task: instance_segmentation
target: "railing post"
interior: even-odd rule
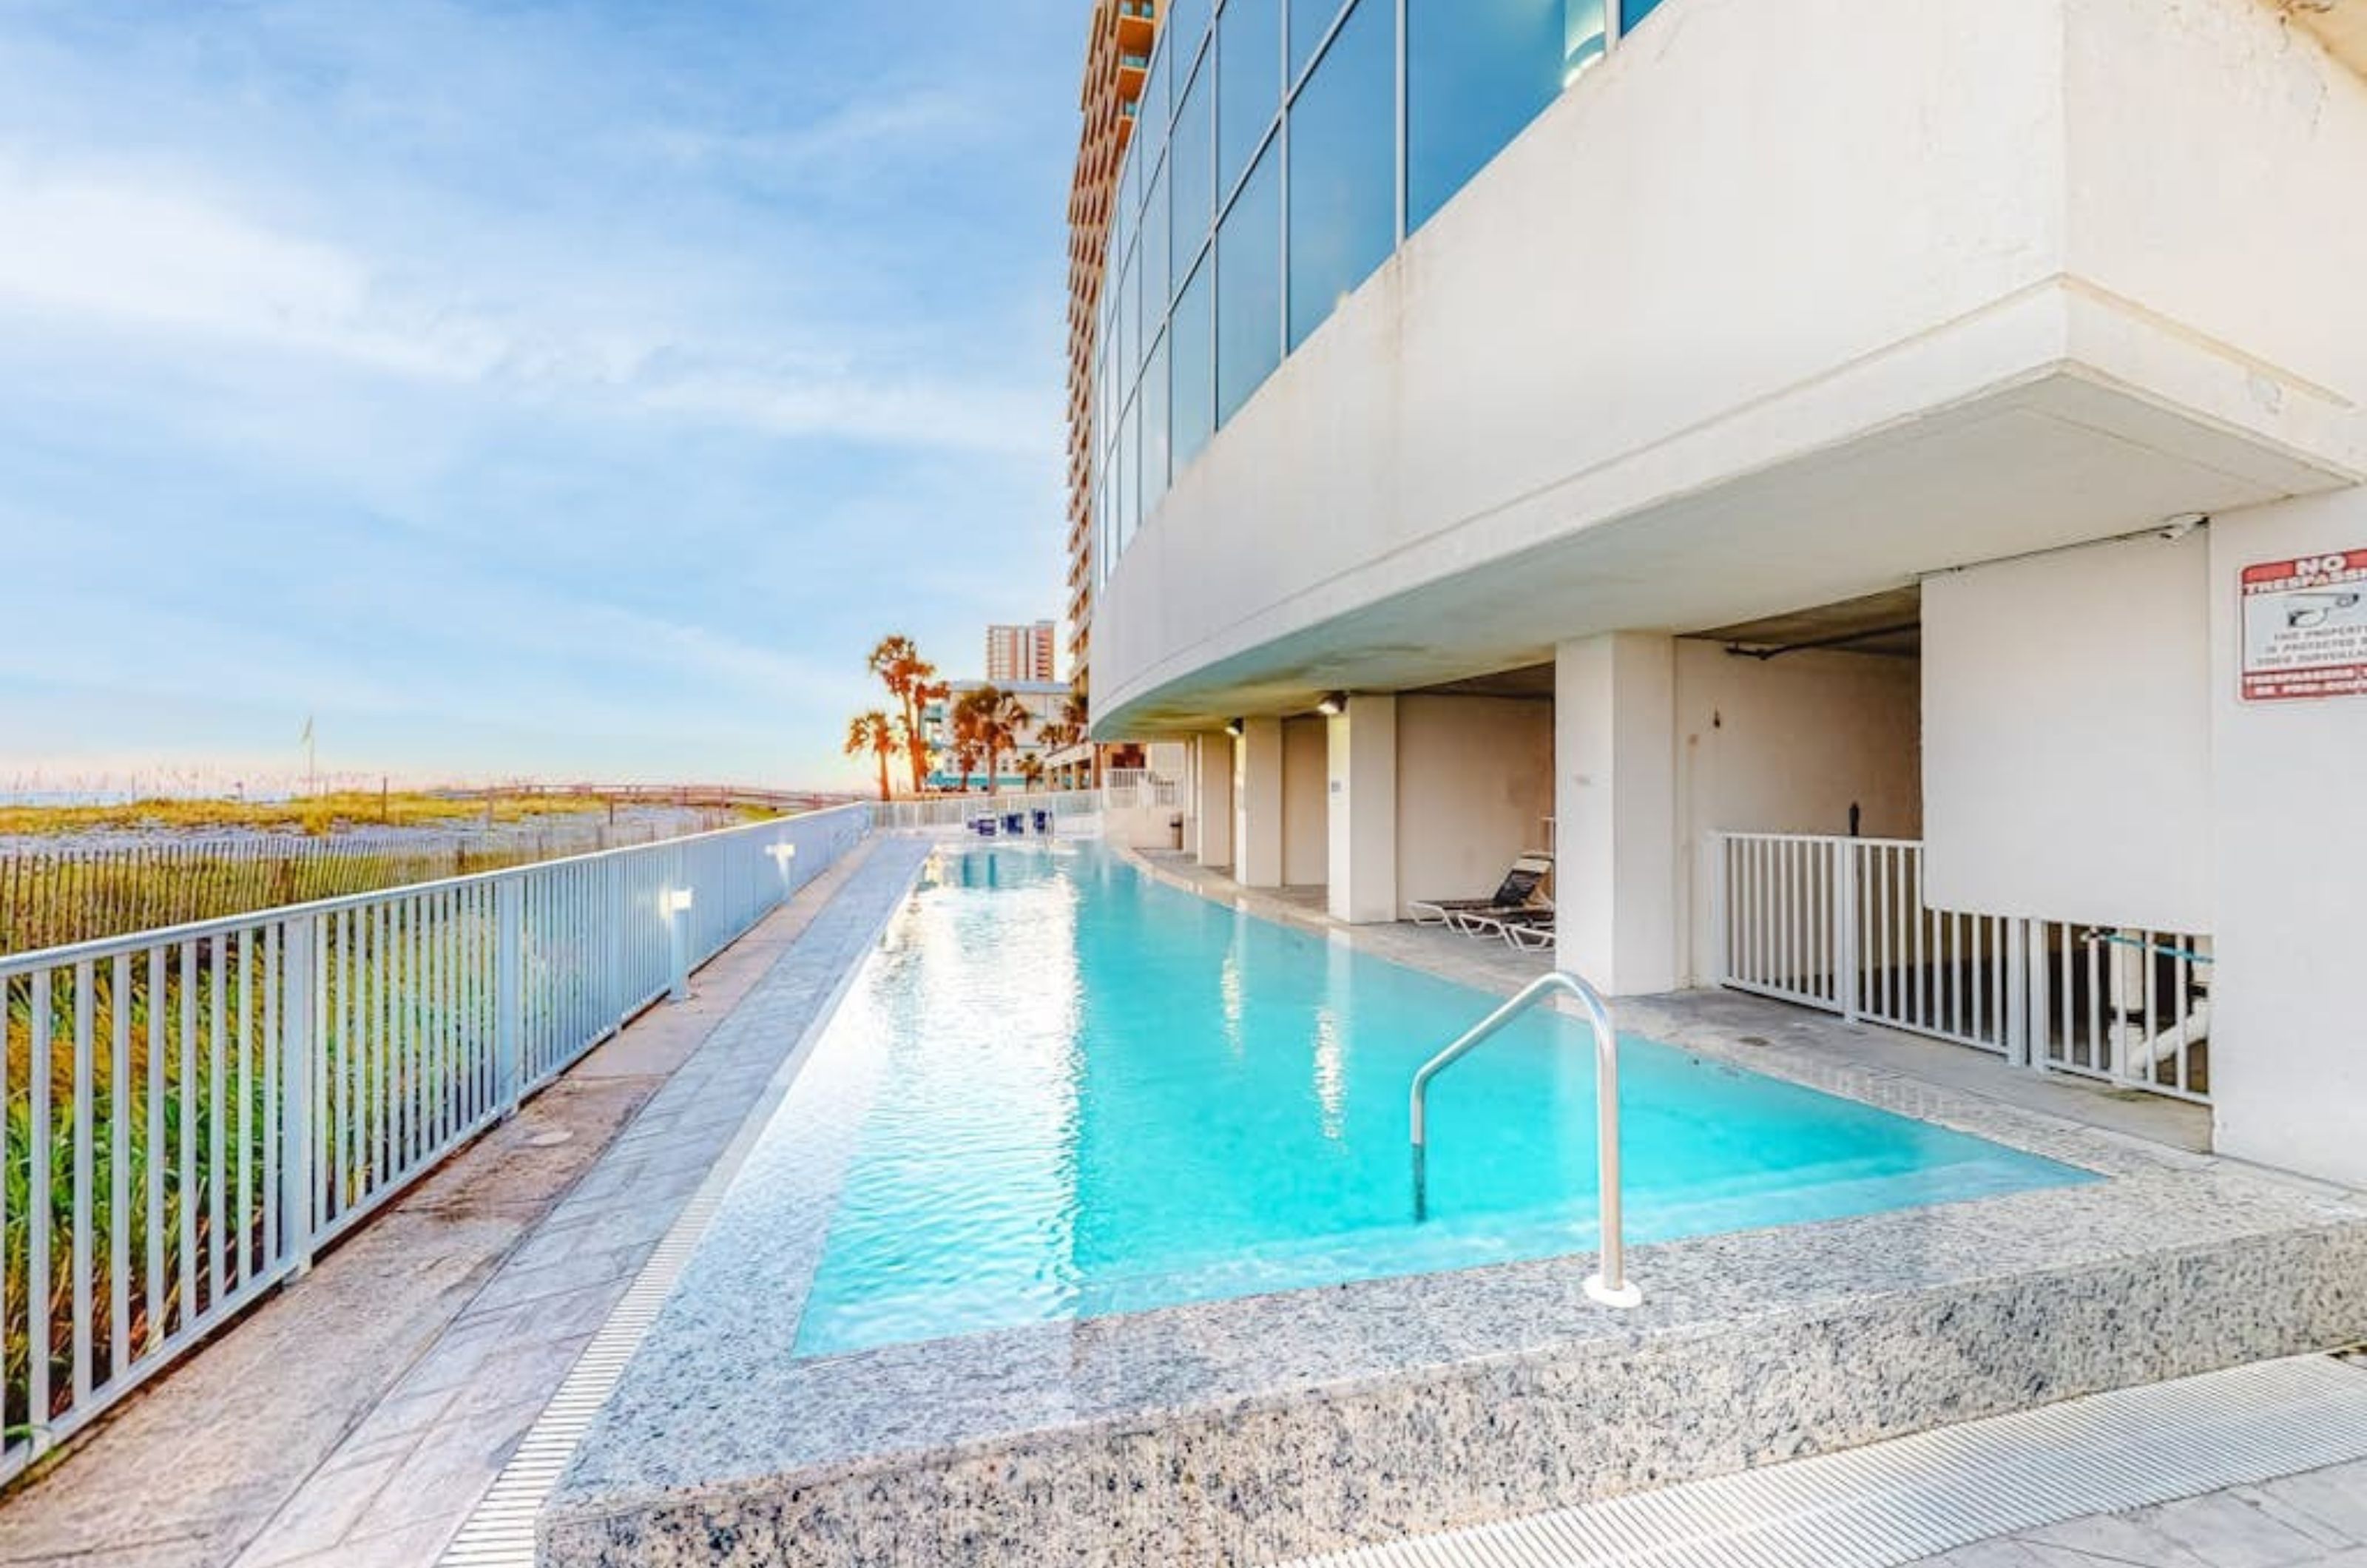
[[[630,995],[628,975],[627,932],[631,913],[628,901],[630,879],[623,857],[612,857],[607,863],[604,888],[607,926],[608,983],[606,994],[606,1010],[615,1029],[620,1032],[625,1025]]]
[[[1842,839],[1833,841],[1837,860],[1834,875],[1837,965],[1840,1009],[1845,1022],[1858,1022],[1861,1014],[1862,939],[1857,845],[1853,839]]]
[[[2027,971],[2028,954],[2027,920],[2008,917],[2001,921],[2001,960],[2005,965],[2006,1016],[2003,1021],[2004,1043],[2009,1066],[2029,1066],[2029,1021]]]
[[[496,939],[495,958],[495,1079],[499,1119],[505,1120],[516,1114],[522,1092],[524,876],[513,874],[495,885]]]
[[[317,978],[316,917],[302,917],[284,924],[280,1050],[281,1145],[279,1213],[283,1233],[282,1247],[295,1275],[309,1273],[316,1223],[314,1213],[312,1068],[316,1031],[315,1006]]]
[[[2034,918],[2029,924],[2029,940],[2022,943],[2024,987],[2029,991],[2029,1033],[2023,1041],[2024,1063],[2034,1073],[2045,1073],[2055,1033],[2055,973],[2051,966],[2052,948],[2047,943],[2047,930],[2052,922]]]
[[[1732,937],[1728,917],[1731,908],[1729,834],[1714,829],[1705,835],[1707,852],[1713,858],[1709,886],[1709,926],[1711,933],[1711,975],[1709,984],[1725,987],[1732,981]]]

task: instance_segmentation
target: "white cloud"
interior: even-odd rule
[[[0,250],[0,297],[53,319],[60,312],[118,326],[163,329],[279,350],[330,355],[406,376],[473,380],[496,368],[512,346],[490,323],[447,313],[407,320],[382,298],[368,265],[332,245],[275,231],[194,197],[134,183],[32,170],[21,158],[0,161],[0,228],[10,239]]]
[[[35,170],[21,157],[0,156],[0,310],[14,305],[50,324],[174,333],[213,345],[320,358],[413,381],[492,385],[540,395],[573,392],[778,435],[823,437],[972,451],[1042,454],[1057,444],[1057,403],[1048,391],[1025,396],[1008,384],[946,384],[862,373],[859,347],[826,340],[787,370],[748,365],[728,348],[668,337],[663,310],[623,310],[645,321],[638,335],[513,310],[470,308],[391,281],[395,269],[337,245],[256,222],[224,205],[121,175]]]

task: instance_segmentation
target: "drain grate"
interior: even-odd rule
[[[2120,1511],[2367,1458],[2367,1370],[2327,1355],[2270,1362],[2078,1399],[1844,1451],[1506,1522],[1300,1560],[1292,1568],[1889,1568],[1986,1539],[2093,1513]]]
[[[598,1408],[613,1392],[721,1202],[737,1162],[727,1158],[711,1173],[670,1227],[461,1529],[437,1560],[437,1568],[530,1568],[536,1558],[536,1515],[561,1476]]]

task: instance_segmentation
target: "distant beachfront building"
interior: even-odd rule
[[[1006,788],[1017,787],[1025,781],[1022,770],[1025,758],[1047,755],[1040,738],[1046,724],[1058,722],[1071,688],[1065,682],[1047,681],[992,681],[957,680],[947,682],[947,695],[923,707],[922,730],[931,749],[933,765],[928,786],[938,791],[986,787],[982,758],[966,777],[954,770],[952,713],[966,694],[989,684],[1018,699],[1030,716],[1015,748],[998,757],[996,785]]]
[[[1055,679],[1056,627],[1051,620],[1038,620],[1030,625],[991,625],[986,630],[985,680],[1000,686],[1017,682],[1049,682]]]
[[[1333,917],[1387,922],[1416,899],[1485,893],[1523,851],[1553,850],[1560,963],[1620,993],[1726,982],[1960,1038],[2037,1066],[2212,1103],[2222,1152],[2367,1181],[2367,1077],[2353,984],[2367,848],[2357,803],[2367,760],[2367,38],[2352,7],[2250,0],[1840,0],[1807,7],[1682,0],[1474,6],[1463,0],[1170,1],[1154,33],[1147,7],[1096,6],[1071,243],[1075,604],[1099,739],[1192,739],[1191,844],[1248,886],[1325,886]]]

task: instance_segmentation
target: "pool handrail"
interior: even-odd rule
[[[1575,973],[1555,969],[1538,977],[1424,1064],[1414,1076],[1410,1092],[1411,1152],[1415,1219],[1426,1218],[1426,1096],[1431,1080],[1548,995],[1557,991],[1577,997],[1588,1012],[1592,1027],[1597,1089],[1598,1210],[1601,1247],[1600,1270],[1587,1279],[1583,1287],[1591,1298],[1607,1306],[1628,1308],[1641,1303],[1641,1290],[1625,1278],[1621,1212],[1617,1038],[1609,1007],[1594,987]]]

